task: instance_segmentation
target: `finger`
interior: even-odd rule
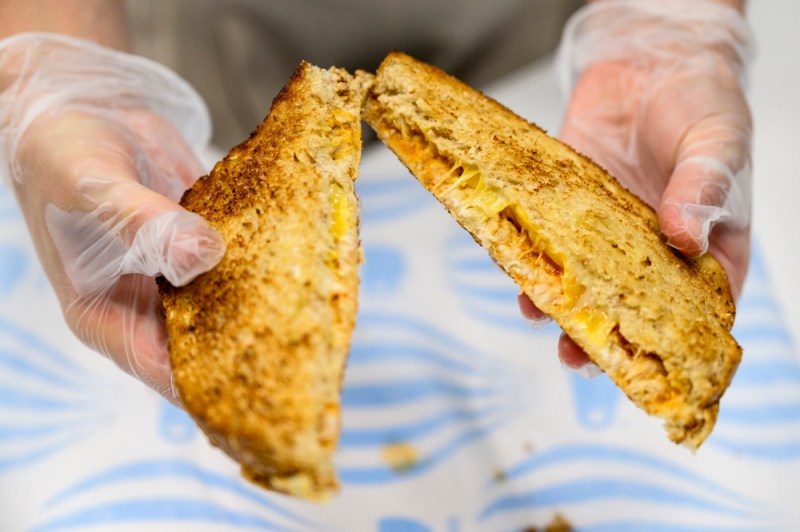
[[[736,227],[748,227],[750,219],[749,202],[750,164],[720,159],[725,155],[712,152],[708,154],[694,155],[678,162],[662,198],[659,214],[661,227],[670,244],[687,256],[696,257],[708,251],[710,234],[715,224],[725,222]]]
[[[72,329],[89,346],[111,358],[119,367],[158,392],[177,407],[180,403],[172,382],[163,314],[153,275],[162,274],[176,286],[183,285],[215,265],[224,254],[225,244],[221,236],[200,217],[185,210],[165,197],[129,178],[125,165],[96,165],[91,170],[105,176],[101,178],[83,177],[74,187],[82,209],[64,210],[51,203],[45,209],[46,225],[59,254],[63,270],[74,289],[76,297],[69,297],[64,316]],[[89,214],[82,210],[87,206],[94,206]]]
[[[90,347],[108,357],[121,369],[139,380],[160,394],[175,406],[182,407],[177,392],[174,388],[167,346],[167,339],[160,299],[153,279],[140,275],[128,275],[119,280],[117,284],[106,292],[73,300],[64,310],[66,321],[77,337]]]
[[[738,300],[743,288],[749,266],[750,248],[750,227],[741,228],[726,224],[722,224],[716,227],[710,237],[709,252],[721,265],[726,272],[734,300]]]
[[[225,243],[220,234],[209,226],[199,215],[183,210],[165,212],[148,220],[137,231],[133,244],[125,256],[121,268],[122,273],[138,273],[150,276],[163,275],[173,286],[183,286],[198,276],[214,267],[221,259],[225,250]]]
[[[560,361],[563,367],[586,378],[590,379],[595,377],[603,372],[595,365],[584,351],[567,335],[562,333],[559,339],[558,346],[558,353]],[[524,293],[518,295],[518,302],[522,315],[531,322],[535,329],[551,322],[551,318],[538,309]]]
[[[150,276],[162,275],[175,286],[185,285],[198,275],[209,270],[219,262],[224,254],[226,245],[221,235],[201,217],[182,208],[160,195],[143,186],[133,184],[125,187],[125,194],[114,194],[109,200],[111,210],[133,210],[126,224],[118,229],[126,235],[135,235],[120,264],[120,274],[138,273]]]
[[[535,329],[541,328],[549,324],[552,320],[549,316],[536,307],[526,294],[520,293],[517,297],[519,308],[522,315],[530,324]]]
[[[737,120],[712,117],[694,126],[683,138],[678,149],[675,167],[658,209],[660,226],[669,244],[688,257],[697,257],[711,250],[712,254],[725,268],[734,297],[738,297],[743,284],[749,259],[749,239],[751,208],[751,180],[749,116],[745,111]]]
[[[225,245],[220,235],[198,216],[185,210],[174,202],[199,175],[200,165],[193,153],[177,132],[161,118],[150,113],[131,111],[124,116],[130,129],[106,127],[106,131],[113,131],[112,142],[101,151],[102,156],[88,167],[84,157],[77,157],[83,150],[75,150],[66,159],[74,161],[74,173],[80,176],[74,186],[76,193],[92,211],[83,223],[77,223],[85,234],[99,233],[96,243],[89,243],[98,253],[89,253],[105,263],[94,265],[112,274],[138,273],[151,276],[160,274],[179,287],[215,265],[223,254]],[[70,125],[77,121],[85,130],[97,125],[98,117],[87,120],[79,116]],[[120,116],[106,117],[109,124]],[[92,131],[96,141],[97,131]]]
[[[82,297],[111,288],[122,275],[136,273],[150,276],[163,275],[176,286],[185,284],[217,264],[225,252],[225,243],[221,236],[201,218],[138,183],[88,178],[78,183],[78,189],[97,206],[92,212],[66,211],[49,204],[45,213],[46,225],[59,254],[63,268],[77,295]]]
[[[563,367],[585,378],[591,379],[603,373],[591,360],[585,352],[566,334],[562,333],[558,342],[558,353],[560,361]]]
[[[714,225],[722,222],[738,227],[747,227],[750,222],[751,168],[750,155],[751,124],[746,102],[737,94],[730,93],[725,95],[729,100],[736,96],[736,102],[726,102],[721,113],[711,113],[704,118],[695,121],[678,142],[670,178],[661,199],[659,211],[661,227],[670,244],[689,256],[698,256],[708,250],[710,234]]]

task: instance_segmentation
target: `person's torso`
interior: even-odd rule
[[[270,0],[173,0],[169,2],[137,0],[129,3],[134,28],[136,52],[166,64],[191,82],[206,100],[214,122],[214,142],[220,147],[230,147],[243,140],[268,111],[272,100],[302,59],[323,67],[334,65],[353,71],[358,68],[373,71],[390,50],[397,49],[429,62],[479,87],[551,51],[557,43],[563,24],[571,12],[581,4],[580,0],[437,0],[370,1],[366,0]]]

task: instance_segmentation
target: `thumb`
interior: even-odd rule
[[[124,256],[121,266],[121,273],[138,273],[150,276],[161,274],[174,286],[182,286],[213,267],[219,262],[225,252],[225,242],[219,233],[213,229],[199,216],[185,210],[165,211],[146,221],[136,232],[132,246]]]
[[[120,276],[127,274],[164,275],[169,282],[177,286],[185,284],[217,264],[224,254],[225,243],[222,237],[199,216],[184,209],[163,196],[136,182],[85,178],[77,183],[77,188],[86,200],[96,207],[89,213],[78,211],[63,211],[52,203],[46,207],[47,226],[62,261],[64,272],[73,285],[79,297],[105,291],[115,285]]]
[[[749,153],[749,128],[735,127],[714,123],[693,128],[684,138],[679,148],[676,163],[668,185],[663,194],[658,212],[660,224],[669,244],[691,258],[708,252],[710,233],[716,224],[723,223],[738,231],[745,231],[750,223],[751,168]]]
[[[224,254],[225,244],[221,236],[200,217],[137,182],[83,178],[76,186],[84,206],[95,206],[88,214],[84,209],[63,210],[53,203],[47,205],[45,211],[46,226],[60,259],[62,273],[56,277],[64,280],[56,284],[67,322],[76,335],[91,347],[107,355],[122,368],[177,404],[178,400],[172,385],[163,319],[159,312],[160,300],[152,276],[161,273],[174,285],[184,284],[215,265]]]

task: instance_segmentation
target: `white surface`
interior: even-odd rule
[[[754,230],[757,244],[761,245],[780,300],[796,338],[800,337],[800,239],[797,229],[800,210],[800,92],[800,2],[793,0],[752,0],[749,4],[749,18],[758,38],[758,55],[754,66],[751,87],[751,103],[755,120],[754,165]]]

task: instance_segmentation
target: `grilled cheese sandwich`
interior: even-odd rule
[[[709,254],[698,259],[681,258],[662,241],[655,212],[618,183],[599,166],[493,100],[439,70],[396,51],[381,64],[366,100],[363,116],[380,138],[490,255],[516,281],[537,307],[552,317],[640,408],[664,419],[669,438],[695,448],[705,440],[716,421],[719,400],[731,380],[741,357],[741,349],[731,335],[735,309],[724,271]]]
[[[167,326],[170,357],[176,387],[184,406],[212,442],[241,464],[244,476],[267,488],[310,499],[325,499],[339,488],[331,459],[339,437],[341,383],[356,313],[360,254],[358,231],[358,203],[354,189],[361,150],[360,112],[364,93],[355,79],[342,69],[323,70],[303,62],[275,100],[269,114],[249,139],[237,146],[182,197],[181,205],[205,218],[226,239],[227,253],[216,267],[179,289],[159,278]]]

